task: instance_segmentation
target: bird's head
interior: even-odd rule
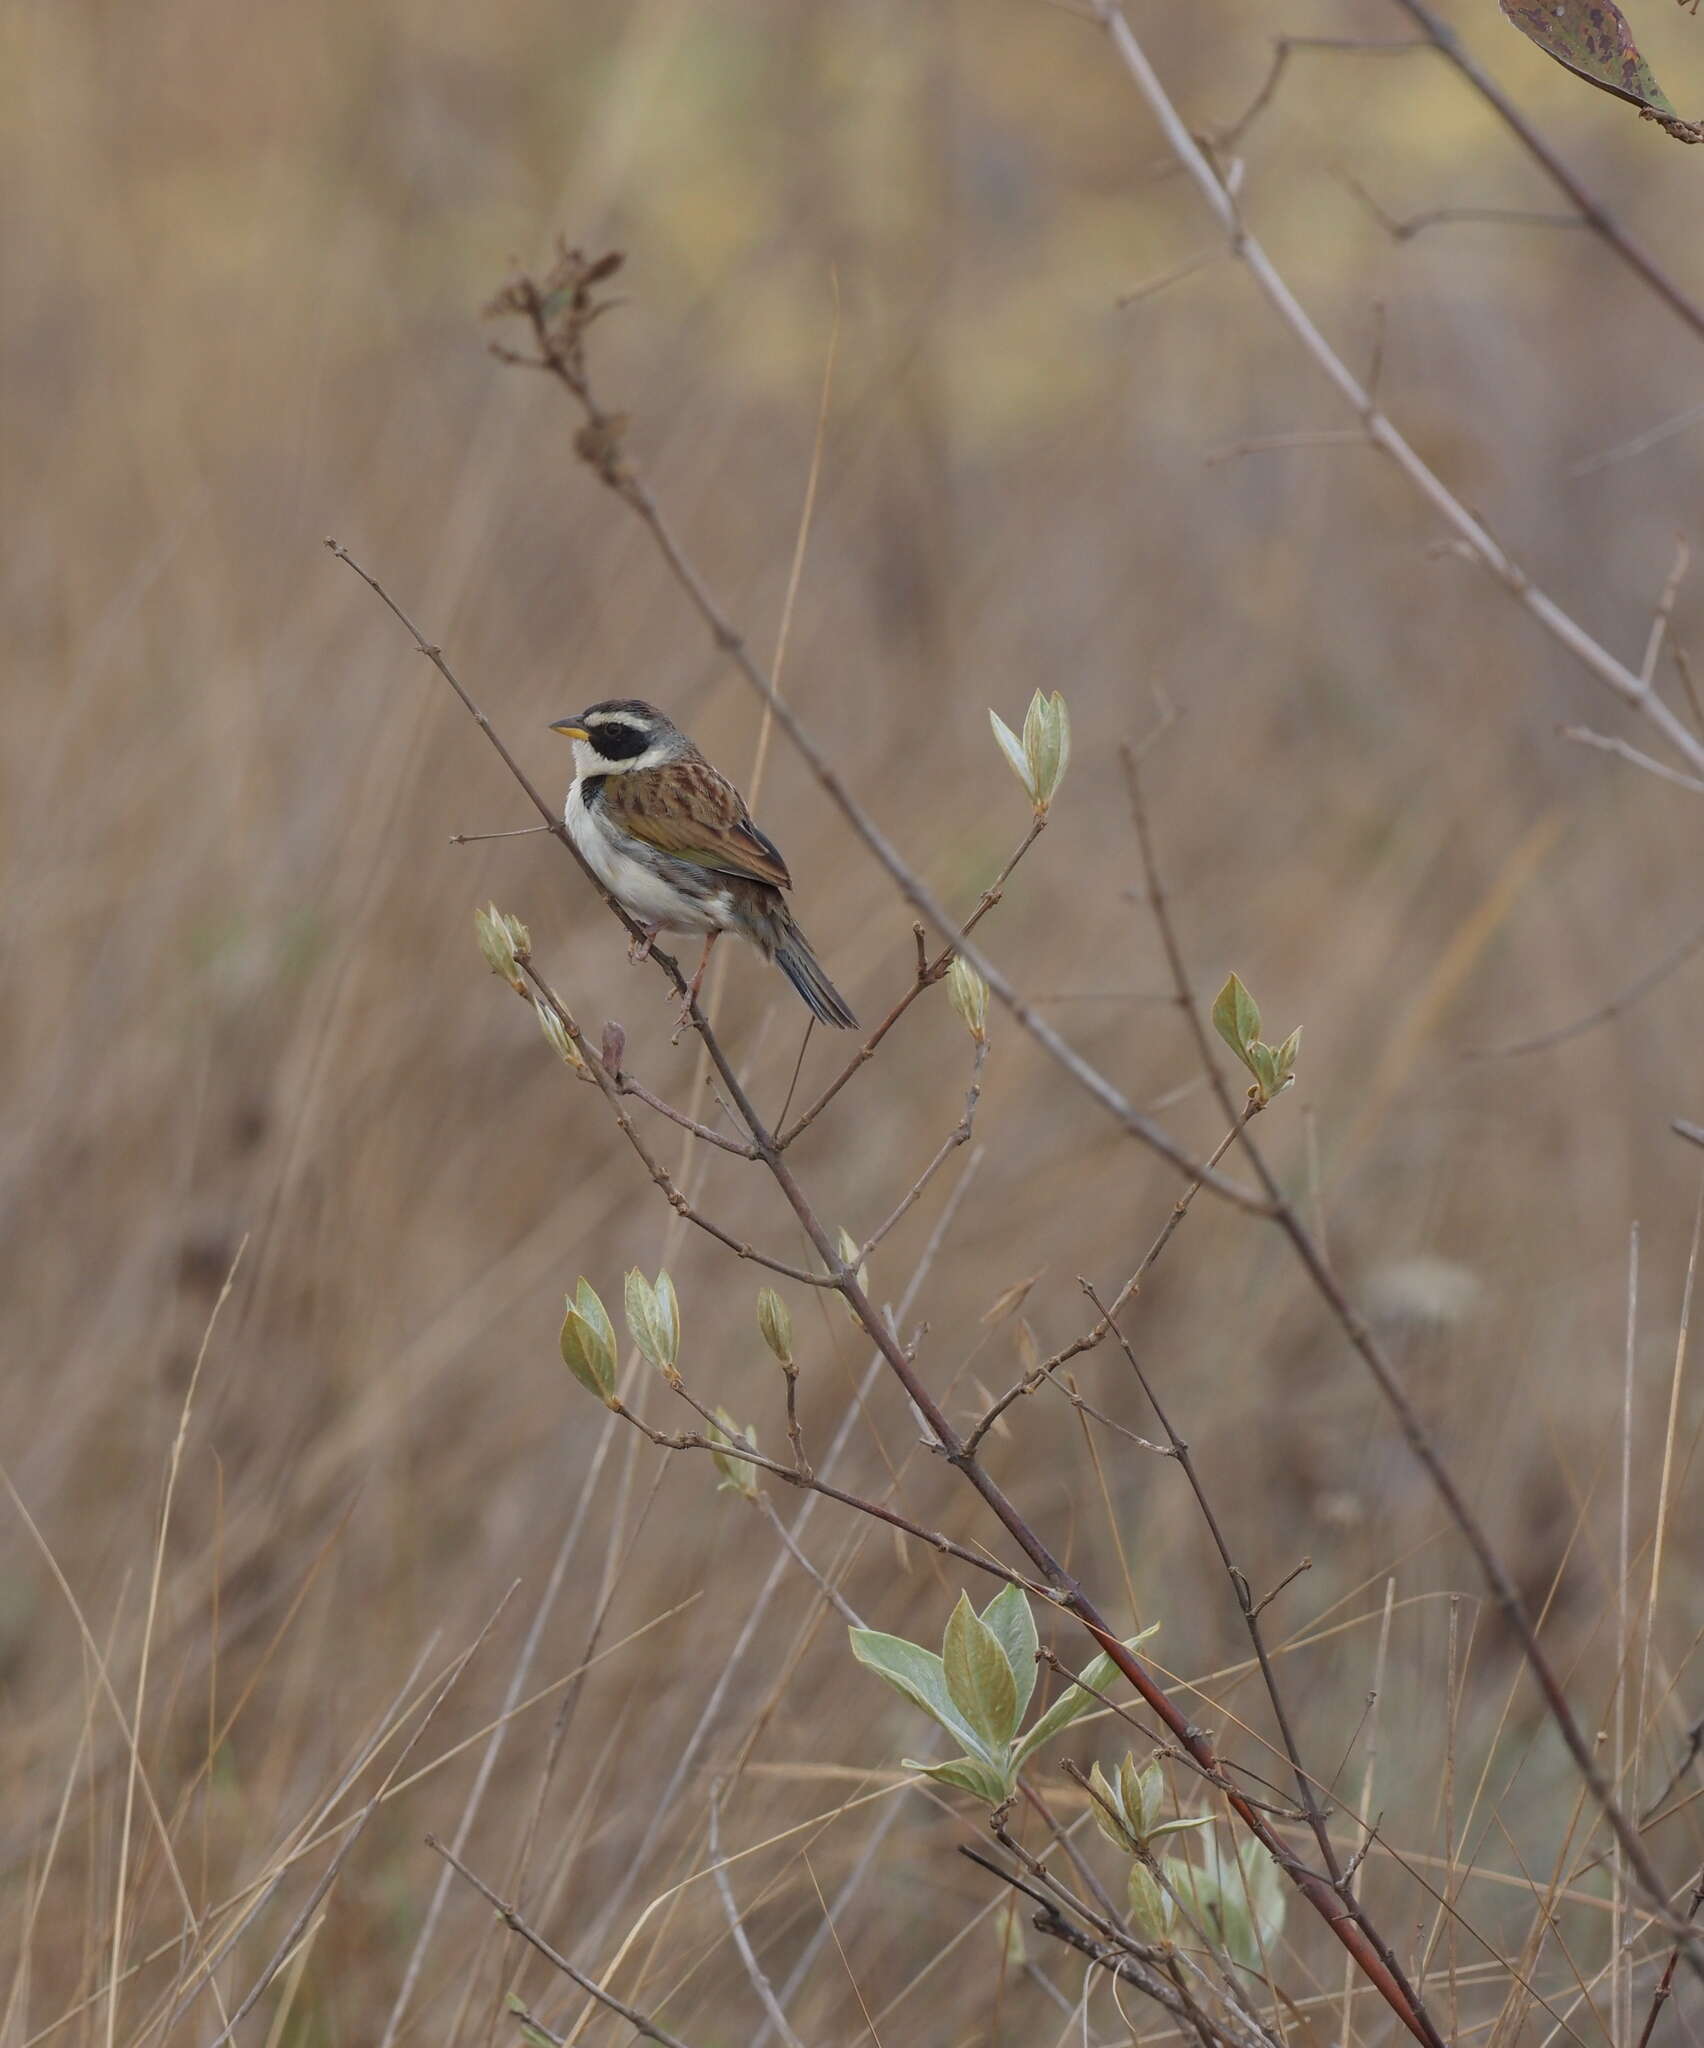
[[[550,729],[574,741],[576,772],[582,776],[641,771],[658,767],[689,755],[692,747],[668,717],[653,706],[638,700],[608,700],[591,706],[575,716],[553,722]]]

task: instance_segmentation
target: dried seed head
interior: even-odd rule
[[[476,933],[480,947],[491,969],[519,992],[526,993],[526,983],[520,971],[520,964],[530,958],[530,934],[520,920],[497,910],[494,904],[475,914]]]

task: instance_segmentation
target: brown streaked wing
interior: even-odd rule
[[[680,761],[642,772],[609,774],[603,783],[602,804],[611,819],[660,852],[715,871],[780,887],[790,887],[791,876],[778,849],[751,819],[736,789],[705,761]]]

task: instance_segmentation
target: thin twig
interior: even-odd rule
[[[1145,280],[1118,297],[1114,304],[1119,311],[1126,310],[1164,291],[1169,287],[1225,260],[1224,251],[1216,250],[1185,261]]]
[[[1284,34],[1275,40],[1271,64],[1266,76],[1248,107],[1234,122],[1213,132],[1214,149],[1225,152],[1235,148],[1247,131],[1270,104],[1293,56],[1297,51],[1380,56],[1402,56],[1426,49],[1426,43],[1415,39],[1384,40]]]
[[[1455,32],[1425,0],[1394,0],[1461,76],[1467,80],[1604,243],[1703,340],[1704,308],[1688,296],[1629,231],[1622,227],[1576,174],[1558,157],[1546,139],[1464,47]]]
[[[1033,1922],[1037,1930],[1070,1946],[1099,1967],[1132,1984],[1195,2033],[1197,2040],[1216,2042],[1226,2040],[1226,2032],[1201,2011],[1178,1985],[1137,1955],[1110,1930],[1098,1941],[1061,1908],[1058,1883],[1046,1874],[1036,1876],[1009,1869],[969,1844],[961,1844],[958,1853],[1036,1903],[1040,1909]],[[1246,2043],[1247,2038],[1240,2030],[1228,2037],[1233,2042]],[[1085,1910],[1081,1916],[1093,1927],[1096,1919]]]
[[[1641,680],[1595,641],[1526,577],[1375,408],[1243,224],[1231,194],[1182,121],[1115,0],[1094,0],[1097,17],[1182,162],[1266,297],[1310,354],[1432,506],[1522,604],[1612,692],[1645,716],[1690,764],[1704,769],[1704,747]],[[1582,1731],[1512,1580],[1458,1486],[1369,1327],[1344,1292],[1256,1146],[1244,1145],[1280,1228],[1399,1420],[1404,1435],[1470,1546],[1490,1589],[1513,1628],[1563,1740],[1634,1870],[1651,1908],[1665,1924],[1671,1924],[1666,1891],[1639,1833],[1614,1796]],[[1704,1949],[1689,1932],[1689,1960],[1704,1978]]]
[[[1335,446],[1370,446],[1367,435],[1359,428],[1344,429],[1305,429],[1246,438],[1207,452],[1202,459],[1204,467],[1214,467],[1251,454]]]
[[[1638,2040],[1637,2048],[1648,2048],[1661,2010],[1672,1994],[1673,1979],[1683,1944],[1678,1937],[1671,1947]],[[1704,1904],[1704,1870],[1701,1870],[1688,1903],[1685,1917],[1688,1923],[1694,1922]]]
[[[937,1173],[955,1151],[970,1140],[981,1091],[981,1077],[988,1050],[988,1042],[985,1036],[976,1042],[971,1078],[961,1119],[944,1140],[922,1172],[884,1220],[860,1247],[854,1264],[861,1267],[869,1256],[921,1197]]]
[[[1492,1597],[1516,1637],[1549,1712],[1587,1788],[1621,1846],[1658,1921],[1673,1926],[1667,1894],[1639,1830],[1617,1800],[1576,1717],[1519,1591],[1371,1328],[1349,1297],[1259,1148],[1245,1129],[1243,1149],[1271,1206],[1273,1217],[1348,1342],[1367,1368],[1396,1419],[1403,1436],[1471,1550]],[[1183,1009],[1196,1039],[1204,1068],[1224,1104],[1228,1097],[1195,1000],[1157,869],[1136,764],[1127,752],[1126,763],[1135,825],[1153,911]],[[1704,1979],[1704,1944],[1688,1950],[1690,1964]]]
[[[566,1005],[535,968],[530,955],[516,951],[517,964],[560,1023],[581,1056],[584,1071],[605,1096],[620,1130],[644,1165],[647,1172],[675,1213],[744,1259],[810,1287],[833,1287],[834,1278],[763,1253],[730,1233],[694,1205],[676,1185],[672,1175],[650,1149],[620,1102],[628,1090],[612,1079]],[[739,1147],[744,1157],[757,1158],[756,1147]]]
[[[954,950],[949,944],[931,960],[927,956],[923,928],[916,927],[918,957],[913,983],[851,1060],[803,1113],[779,1132],[778,1144],[784,1151],[802,1131],[813,1122],[879,1048],[889,1032],[927,987],[943,979],[952,964]],[[1019,844],[966,919],[962,930],[969,933],[1002,899],[1006,882],[1045,828],[1045,817],[1035,816]]]
[[[648,2015],[631,2006],[598,1983],[560,1953],[523,1920],[516,1909],[502,1900],[495,1891],[436,1837],[428,1833],[426,1843],[487,1901],[499,1919],[588,1995],[627,2021],[641,2037],[661,2044],[661,2048],[686,2048],[686,2044]]]
[[[1578,213],[1562,215],[1535,210],[1486,206],[1449,206],[1427,209],[1404,217],[1392,216],[1359,180],[1342,173],[1342,181],[1395,241],[1408,241],[1428,229],[1443,225],[1472,224],[1573,229],[1587,228],[1590,224]]]
[[[841,1489],[814,1474],[761,1453],[744,1435],[716,1423],[726,1440],[714,1439],[696,1432],[669,1432],[654,1426],[612,1397],[612,1410],[639,1430],[655,1447],[672,1452],[701,1452],[746,1463],[797,1489],[814,1493],[886,1524],[943,1555],[948,1555],[1037,1598],[1057,1601],[1059,1597],[1052,1587],[1001,1562],[986,1551],[967,1546],[906,1516],[882,1502]],[[702,1415],[710,1413],[683,1387],[674,1388]]]
[[[1260,1623],[1261,1605],[1255,1603],[1247,1576],[1234,1561],[1227,1538],[1185,1440],[1177,1432],[1113,1312],[1100,1301],[1088,1280],[1078,1283],[1108,1326],[1142,1390],[1190,1487],[1238,1603],[1284,1751],[1294,1777],[1300,1808],[1317,1845],[1332,1887],[1416,2010],[1419,2002],[1394,1953],[1363,1912],[1354,1891],[1340,1866],[1314,1779],[1303,1764],[1297,1739]]]
[[[1625,1013],[1661,985],[1704,948],[1704,924],[1700,926],[1654,964],[1589,1013],[1534,1036],[1500,1045],[1474,1049],[1467,1056],[1474,1059],[1514,1058],[1549,1049],[1583,1035]]]
[[[454,1845],[459,1854],[470,1835],[526,1685],[548,1620],[553,1612],[590,1506],[592,1489],[583,1486],[570,1517],[505,1692],[498,1719],[491,1730],[457,1827]],[[453,1874],[446,1868],[438,1876],[377,2047],[389,2048],[396,2039],[433,1942],[433,1938]]]
[[[751,1145],[716,1130],[673,1106],[622,1070],[614,1077],[618,1093],[636,1098],[695,1137],[735,1156],[748,1160],[756,1160],[757,1154]]]
[[[724,1788],[719,1784],[712,1789],[708,1805],[708,1862],[734,1944],[750,1983],[772,2024],[790,2048],[804,2048],[773,1988],[762,1969],[750,1942],[721,1851],[719,1835],[720,1808]]]
[[[1182,120],[1116,0],[1093,0],[1093,12],[1164,133],[1166,142],[1195,185],[1257,287],[1318,368],[1361,421],[1369,438],[1384,451],[1463,546],[1556,641],[1569,650],[1605,689],[1648,721],[1690,767],[1704,775],[1704,746],[1640,677],[1593,637],[1531,578],[1414,450],[1335,351],[1245,223],[1229,183]]]
[[[519,1581],[511,1585],[472,1643],[455,1661],[417,1727],[379,1787],[375,1790],[309,1893],[274,1954],[230,2019],[209,2047],[222,2048],[288,1961],[303,1933],[382,1803],[383,1797],[471,1661],[501,1617]]]
[[[1054,1379],[1060,1367],[1102,1343],[1112,1325],[1104,1316],[1080,1337],[1026,1372],[1024,1376],[992,1401],[967,1435],[967,1448],[974,1451],[982,1439],[1012,1404]],[[1204,1183],[1195,1177],[1178,1196],[1163,1226],[1111,1304],[1114,1314],[1120,1311],[1138,1294],[1142,1283],[1165,1250]],[[1208,1167],[1216,1166],[1235,1140],[1244,1122],[1258,1111],[1252,1100],[1209,1157]],[[1086,1406],[1073,1395],[1074,1406]]]
[[[691,1732],[672,1754],[668,1776],[656,1797],[645,1832],[599,1916],[600,1930],[622,1910],[706,1741],[736,1676],[748,1668],[749,1651],[772,1599],[790,1572],[788,1558],[778,1556],[740,1623],[717,1678],[709,1688]],[[980,1149],[973,1150],[921,1254],[898,1305],[899,1316],[907,1315],[929,1276],[979,1172],[983,1155]],[[874,1350],[845,1407],[821,1462],[822,1473],[835,1472],[849,1449],[871,1393],[886,1364],[880,1352]],[[802,1539],[822,1496],[814,1487],[802,1489],[804,1496],[788,1527],[795,1540]]]
[[[1704,794],[1704,780],[1676,770],[1618,736],[1601,734],[1590,727],[1570,725],[1558,729],[1559,737],[1570,742],[1613,755],[1644,772],[1690,793]]]
[[[1641,678],[1648,686],[1653,684],[1663,645],[1682,583],[1690,563],[1690,546],[1684,537],[1677,537],[1675,552],[1669,573],[1659,597],[1649,629],[1645,654],[1640,670]]]

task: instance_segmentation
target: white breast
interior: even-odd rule
[[[709,902],[698,902],[675,887],[651,865],[625,851],[619,834],[607,824],[600,807],[584,803],[580,779],[575,780],[565,805],[564,822],[570,838],[598,879],[634,920],[668,931],[700,934],[724,923],[727,910],[726,899],[719,890]]]

